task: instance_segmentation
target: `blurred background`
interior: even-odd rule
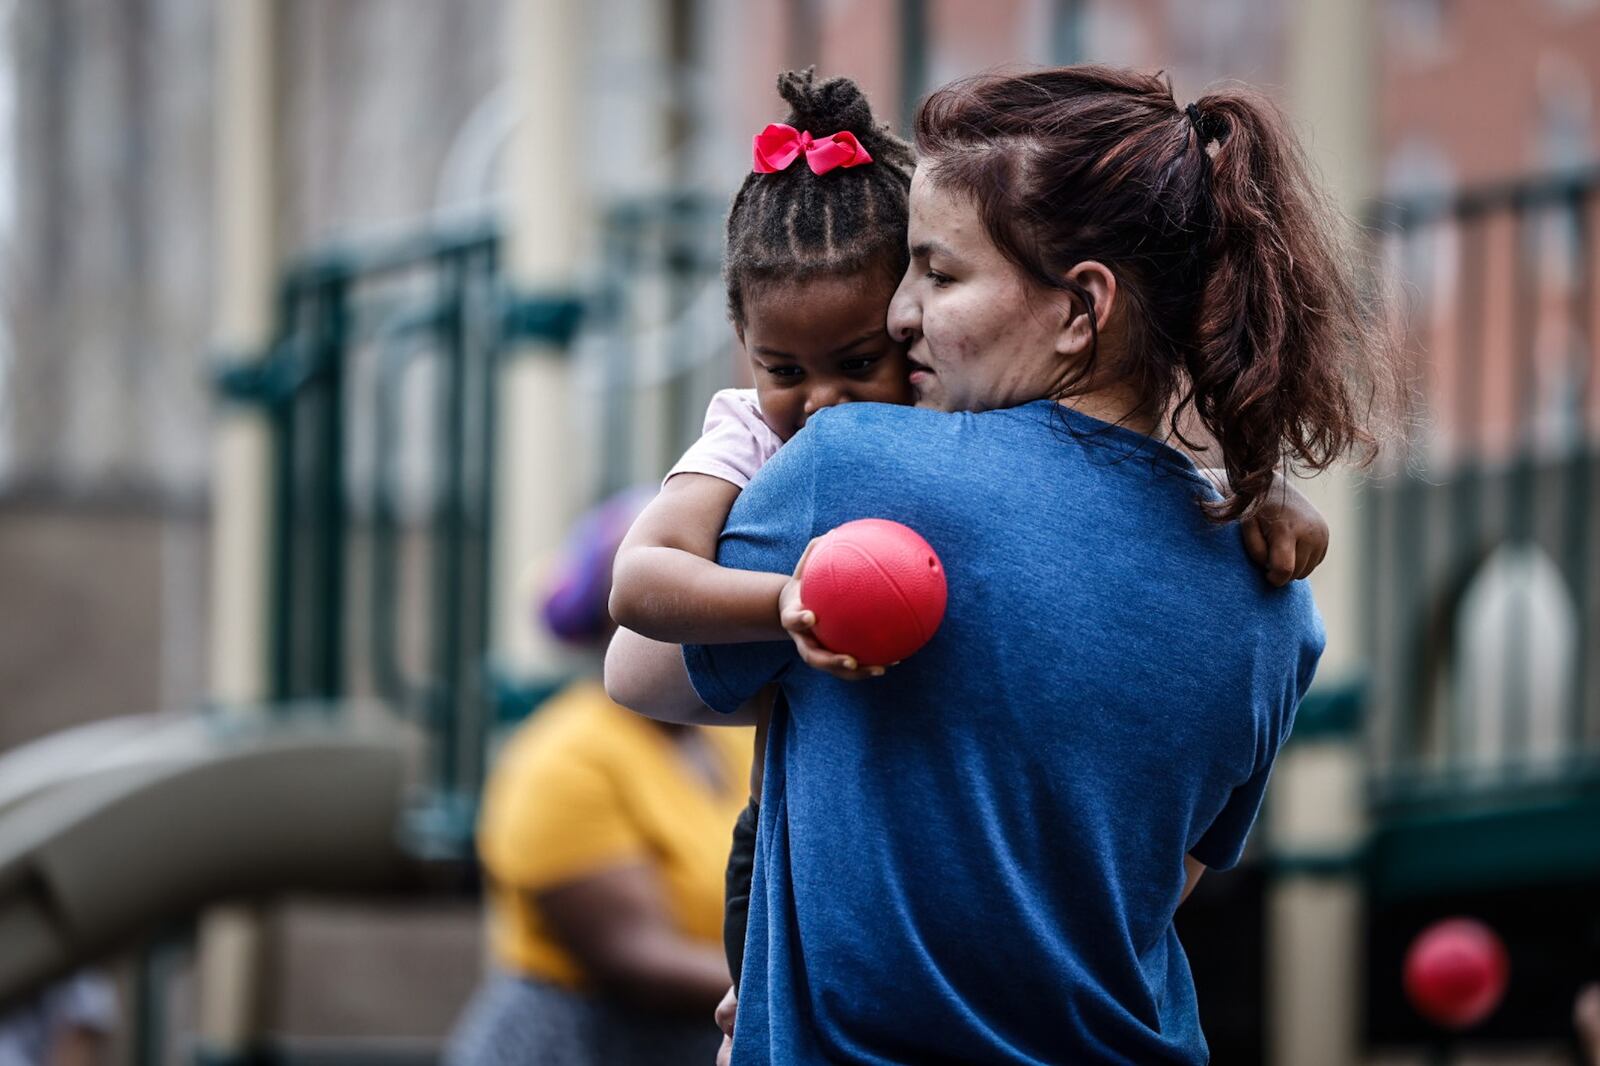
[[[139,1062],[432,1062],[484,967],[483,909],[471,836],[479,791],[497,739],[595,661],[541,636],[533,608],[548,558],[577,514],[617,489],[657,478],[696,433],[709,393],[738,379],[718,272],[721,220],[757,129],[783,117],[775,72],[808,64],[859,80],[882,118],[904,130],[921,93],[996,64],[1095,61],[1167,71],[1181,105],[1224,78],[1262,85],[1289,110],[1322,174],[1371,242],[1378,284],[1398,291],[1412,393],[1403,431],[1371,471],[1324,476],[1307,486],[1333,525],[1333,553],[1314,579],[1330,647],[1243,867],[1205,880],[1180,917],[1217,1063],[1577,1062],[1573,998],[1600,975],[1600,679],[1596,675],[1596,424],[1600,3],[1587,0],[914,0],[7,0],[0,7],[0,1002],[20,1011],[49,983],[97,966],[91,1060]],[[1420,929],[1454,914],[1482,919],[1505,943],[1511,976],[1502,1002],[1483,1022],[1453,1033],[1421,1018],[1401,989],[1402,956]]]

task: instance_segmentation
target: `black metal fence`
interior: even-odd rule
[[[1364,494],[1367,651],[1372,668],[1370,742],[1379,811],[1425,802],[1448,804],[1531,788],[1580,787],[1595,781],[1600,761],[1600,688],[1594,667],[1596,572],[1593,538],[1600,528],[1595,481],[1600,399],[1594,368],[1597,267],[1592,233],[1600,199],[1600,170],[1385,206],[1377,215],[1383,250],[1403,298],[1411,388],[1404,438]]]

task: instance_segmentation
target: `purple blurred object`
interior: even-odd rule
[[[540,609],[541,620],[558,639],[574,643],[589,643],[605,635],[610,626],[608,603],[615,552],[636,518],[657,491],[652,485],[625,489],[594,507],[578,520],[565,541],[552,572],[549,590]]]

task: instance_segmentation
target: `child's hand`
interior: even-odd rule
[[[716,1009],[714,1016],[717,1024],[723,1035],[723,1040],[716,1057],[716,1066],[728,1066],[731,1061],[732,1043],[737,1007],[736,990],[731,986]]]
[[[820,538],[816,538],[809,543],[797,564],[793,575],[782,589],[779,599],[780,620],[783,627],[790,635],[803,661],[808,665],[843,680],[860,680],[881,676],[886,672],[883,666],[861,667],[854,657],[833,652],[821,644],[812,631],[816,621],[814,613],[803,607],[800,598],[801,578],[807,559]]]
[[[1265,501],[1255,514],[1243,520],[1241,530],[1246,550],[1252,561],[1265,570],[1269,583],[1280,587],[1292,580],[1305,578],[1323,562],[1329,543],[1329,527],[1321,514],[1305,495],[1278,473]]]

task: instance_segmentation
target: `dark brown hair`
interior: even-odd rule
[[[776,89],[791,107],[785,124],[821,136],[852,132],[874,162],[815,175],[801,158],[777,173],[749,173],[736,194],[728,217],[724,269],[730,319],[742,328],[744,321],[744,298],[749,286],[776,281],[802,281],[821,276],[844,276],[867,270],[882,270],[892,284],[904,273],[908,257],[905,238],[913,155],[910,145],[874,120],[868,101],[854,81],[839,77],[817,81],[813,67],[779,75]]]
[[[1038,284],[1068,291],[1094,316],[1092,295],[1063,276],[1074,264],[1094,259],[1112,270],[1129,311],[1127,365],[1110,369],[1137,387],[1143,413],[1166,414],[1173,435],[1192,448],[1179,427],[1191,411],[1220,448],[1233,495],[1207,509],[1219,521],[1252,513],[1283,462],[1303,470],[1323,470],[1348,453],[1374,450],[1369,418],[1391,372],[1384,317],[1362,293],[1342,216],[1318,188],[1286,120],[1272,103],[1249,88],[1224,88],[1181,110],[1159,76],[1095,65],[1014,74],[987,74],[953,83],[933,93],[918,111],[915,139],[929,178],[939,187],[971,196],[990,237],[1005,256]],[[1095,371],[1093,354],[1063,395],[1081,388]]]

